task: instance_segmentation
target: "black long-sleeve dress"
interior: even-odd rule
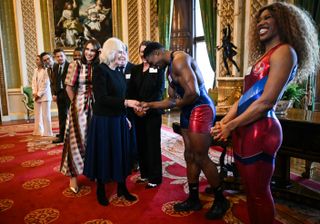
[[[106,64],[101,64],[95,68],[93,74],[93,90],[95,101],[93,108],[93,116],[89,126],[87,146],[85,161],[84,174],[91,179],[97,179],[101,182],[107,182],[113,180],[119,182],[123,182],[127,176],[131,173],[131,161],[134,156],[134,152],[130,146],[130,142],[129,127],[126,118],[126,110],[124,103],[126,92],[126,83],[124,77],[119,71],[110,69]]]

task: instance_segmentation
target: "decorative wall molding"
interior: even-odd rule
[[[44,51],[48,51],[49,52],[53,50],[54,48],[54,24],[53,9],[53,5],[52,0],[41,0],[40,3],[41,11],[43,38],[44,47]]]
[[[25,55],[20,55],[25,57],[26,59],[28,84],[31,85],[32,81],[32,77],[34,72],[34,68],[36,67],[35,60],[37,53],[38,55],[37,39],[36,24],[35,17],[36,19],[34,1],[32,0],[23,0],[25,1],[21,1],[21,5],[23,24],[24,43],[25,51]]]
[[[122,2],[119,0],[112,0],[112,18],[113,32],[113,36],[118,37],[116,38],[122,39],[123,37],[122,22],[123,24],[122,15]],[[103,44],[102,42],[101,44]]]
[[[147,38],[146,27],[147,29],[147,15],[146,8],[147,8],[146,4],[146,0],[139,0],[141,1],[140,5],[141,7],[139,9],[141,17],[140,18],[141,24],[140,28],[141,26],[141,38],[140,40],[146,40]],[[138,41],[140,42],[142,41]]]
[[[157,4],[157,0],[150,0],[150,40],[155,41],[159,41],[159,34],[158,23]]]
[[[128,11],[127,16],[128,14],[128,44],[130,55],[130,61],[133,63],[139,63],[139,54],[137,50],[140,42],[139,34],[139,30],[138,1],[134,0],[128,0],[127,3],[127,7]]]

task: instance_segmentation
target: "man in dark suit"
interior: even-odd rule
[[[65,79],[68,71],[69,62],[66,59],[66,58],[65,54],[63,50],[58,48],[54,50],[53,54],[57,63],[53,65],[52,88],[52,92],[53,98],[56,98],[57,106],[58,106],[59,128],[59,132],[58,139],[54,140],[53,143],[62,143],[64,140],[64,135],[67,116],[70,103],[70,101],[66,91]]]

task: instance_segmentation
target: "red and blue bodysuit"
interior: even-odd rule
[[[274,205],[270,189],[270,185],[271,179],[274,169],[275,156],[282,142],[282,128],[272,108],[264,117],[252,123],[235,129],[232,134],[234,153],[234,157],[246,190],[248,207],[251,223],[271,223],[274,216]],[[272,54],[281,44],[274,47],[261,58],[253,67],[250,74],[245,77],[244,95],[239,99],[237,114],[238,116],[244,112],[254,101],[260,98],[263,92],[265,84],[267,80],[270,68],[270,59]],[[297,66],[295,66],[289,77],[288,82],[292,80],[296,73]],[[283,95],[284,88],[278,99]]]
[[[180,121],[180,128],[187,129],[192,132],[199,133],[210,133],[210,130],[213,125],[215,117],[215,107],[205,88],[204,84],[201,84],[199,87],[200,96],[191,104],[185,106],[181,108]],[[167,76],[170,87],[174,89],[175,93],[178,97],[183,98],[184,93],[184,89],[172,78],[172,67],[173,51],[171,54],[171,61],[168,67]]]

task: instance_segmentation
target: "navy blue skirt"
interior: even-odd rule
[[[123,182],[131,172],[132,166],[132,160],[134,159],[135,155],[134,147],[131,146],[129,128],[125,115],[117,116],[101,116],[93,115],[89,127],[88,131],[87,146],[85,158],[84,175],[93,180],[97,179],[100,181],[105,183],[111,181]]]

